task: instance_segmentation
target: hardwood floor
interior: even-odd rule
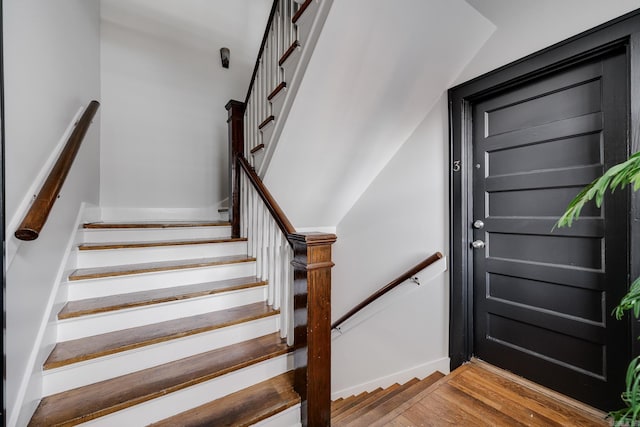
[[[347,420],[334,412],[331,421],[338,419],[335,425],[356,427],[361,426],[380,426],[411,427],[436,426],[607,426],[604,413],[552,391],[480,361],[475,360],[463,366],[392,408],[388,401],[384,408],[368,407],[367,412],[356,415],[352,414]],[[348,405],[348,399],[334,403],[334,409]],[[363,398],[357,395],[351,399]]]

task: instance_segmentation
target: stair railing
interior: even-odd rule
[[[303,74],[301,70],[305,68],[331,4],[333,0],[274,0],[268,21],[245,100],[244,123],[244,151],[251,165],[261,173],[269,159],[282,128]]]
[[[86,134],[100,105],[98,101],[93,100],[87,107],[75,127],[49,174],[26,214],[22,222],[14,234],[16,238],[25,241],[29,241],[37,239],[48,218],[56,199],[57,199]]]
[[[237,101],[227,103],[230,147],[231,197],[230,217],[233,237],[247,237],[250,254],[257,258],[257,273],[263,279],[268,281],[268,303],[280,310],[281,334],[294,349],[294,388],[301,398],[301,421],[303,426],[330,426],[331,382],[330,364],[331,356],[330,324],[331,312],[331,269],[334,265],[331,256],[331,248],[336,239],[335,234],[317,233],[298,233],[268,190],[244,155],[244,104]]]
[[[360,303],[355,306],[332,324],[331,329],[334,330],[340,331],[342,325],[358,313],[408,280],[413,280],[419,283],[415,277],[416,274],[443,258],[442,253],[437,252],[414,266],[384,286]]]

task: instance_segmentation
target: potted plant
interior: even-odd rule
[[[556,227],[571,226],[572,222],[579,217],[581,210],[586,203],[594,199],[597,206],[601,207],[605,192],[624,188],[630,184],[635,192],[640,190],[640,152],[636,152],[626,161],[612,167],[601,176],[586,187],[572,200],[563,216],[557,222]],[[622,400],[626,406],[619,410],[610,412],[607,416],[613,418],[613,426],[634,426],[640,424],[640,356],[636,356],[629,364],[626,376],[626,388],[621,395]],[[633,281],[628,292],[622,299],[612,314],[620,321],[626,312],[631,310],[636,319],[640,317],[640,276]]]

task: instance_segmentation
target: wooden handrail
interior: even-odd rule
[[[332,324],[331,329],[336,329],[343,323],[358,312],[385,294],[389,292],[413,276],[420,271],[442,258],[444,256],[439,252],[437,252],[430,256],[401,275],[376,292],[349,311]]]
[[[297,232],[284,213],[253,168],[248,162],[245,157],[240,155],[236,157],[240,166],[246,173],[250,181],[260,196],[276,222],[289,241],[291,236]]]
[[[256,78],[259,67],[260,62],[269,34],[272,25],[279,1],[280,0],[274,0],[272,6],[267,23],[267,24],[259,50],[254,68],[245,100],[244,105],[248,105],[249,100]]]
[[[92,100],[84,112],[67,141],[66,144],[39,192],[19,227],[15,232],[15,237],[21,240],[28,241],[37,239],[44,225],[59,194],[83,140],[90,126],[92,120],[100,105],[98,101]]]

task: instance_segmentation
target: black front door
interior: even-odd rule
[[[626,54],[620,52],[593,59],[516,86],[473,103],[473,164],[469,166],[473,184],[473,308],[474,356],[603,409],[613,409],[619,406],[626,366],[630,359],[628,322],[615,320],[610,314],[628,286],[629,205],[627,191],[621,191],[608,198],[600,210],[594,204],[585,207],[580,218],[572,228],[553,229],[555,222],[578,192],[607,168],[627,158],[628,84]]]

